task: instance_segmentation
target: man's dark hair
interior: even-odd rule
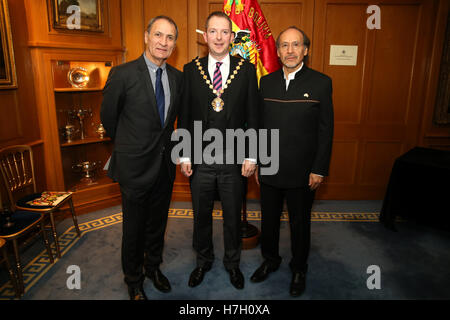
[[[304,31],[295,26],[290,26],[281,32],[278,36],[276,40],[276,46],[278,49],[280,45],[279,41],[282,34],[286,31],[292,29],[299,31],[302,34],[303,38],[303,44],[309,51],[310,44],[310,40]]]
[[[147,26],[146,30],[149,34],[152,27],[155,22],[162,19],[167,21],[172,24],[175,28],[176,33],[175,36],[175,40],[177,40],[178,36],[178,28],[174,20],[167,16],[161,15],[155,17],[150,20]]]
[[[232,31],[232,22],[228,15],[225,13],[221,11],[215,11],[211,13],[209,13],[211,14],[207,17],[205,25],[205,32],[207,31],[209,22],[212,17],[219,17],[224,18],[228,20],[230,25],[230,31]]]

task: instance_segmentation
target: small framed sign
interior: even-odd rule
[[[357,64],[357,60],[358,46],[344,45],[330,45],[330,60],[329,65],[335,65],[356,66]]]

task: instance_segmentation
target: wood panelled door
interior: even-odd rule
[[[313,52],[312,67],[330,76],[333,80],[333,96],[335,115],[335,133],[330,175],[325,186],[319,193],[319,197],[337,199],[382,199],[394,160],[403,153],[417,144],[418,134],[420,127],[420,116],[423,111],[423,91],[427,74],[423,64],[426,60],[427,48],[431,43],[432,1],[387,1],[379,3],[381,22],[381,29],[368,29],[366,22],[370,15],[365,12],[371,3],[358,1],[332,1],[322,0],[316,2],[314,18],[314,33],[312,38]],[[330,65],[330,45],[350,45],[358,47],[357,62],[356,66]]]

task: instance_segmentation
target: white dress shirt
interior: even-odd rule
[[[228,54],[227,56],[220,61],[215,59],[215,58],[210,55],[208,57],[208,72],[211,80],[215,79],[214,78],[214,73],[216,69],[216,63],[218,62],[222,62],[220,69],[222,77],[222,87],[223,89],[225,85],[229,75],[230,69],[230,55]]]
[[[287,79],[285,73],[283,72],[285,78],[286,84],[286,91],[288,90],[289,84],[291,80],[295,79],[295,77],[296,73],[300,71],[301,70],[303,66],[303,61],[302,63],[298,69],[293,72],[289,73]]]

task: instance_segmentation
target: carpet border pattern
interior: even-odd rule
[[[59,241],[62,257],[87,233],[115,225],[122,222],[122,212],[79,224],[81,235],[79,239],[73,226],[67,229],[64,233],[59,235]],[[26,293],[54,266],[50,263],[48,255],[45,249],[28,263],[23,269],[23,276]],[[349,213],[327,212],[311,212],[311,221],[316,222],[379,222],[379,213],[375,212],[369,213]],[[0,300],[5,300],[14,299],[15,293],[12,285],[9,281],[0,285]],[[174,209],[170,208],[168,214],[170,218],[193,218],[193,209]],[[261,211],[247,211],[247,221],[257,221],[261,219]],[[222,219],[222,210],[213,210],[213,219]],[[281,221],[288,221],[288,216],[287,212],[282,212]],[[55,265],[60,260],[55,257]],[[55,251],[54,244],[52,244],[53,253]]]

